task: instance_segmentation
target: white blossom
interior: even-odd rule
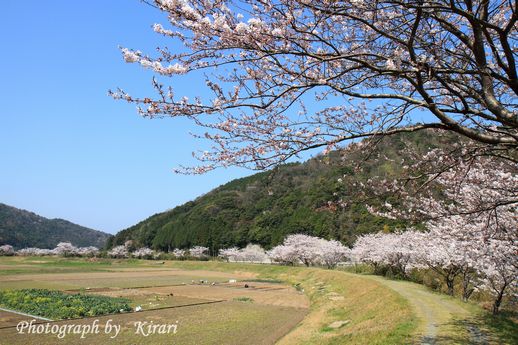
[[[5,244],[5,245],[0,246],[0,256],[11,256],[15,254],[15,252],[12,246],[10,245]]]

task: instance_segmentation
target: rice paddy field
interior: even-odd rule
[[[417,290],[431,306],[437,302],[431,293],[404,283],[391,285],[382,280],[339,271],[314,268],[208,262],[125,260],[41,257],[0,257],[0,291],[17,291],[21,289],[44,289],[72,295],[88,295],[127,300],[132,311],[103,315],[79,317],[71,320],[41,320],[36,313],[24,315],[5,307],[0,312],[0,344],[277,344],[416,344],[427,343],[427,335],[433,331],[435,344],[470,343],[505,344],[510,337],[500,336],[490,328],[477,328],[483,336],[473,338],[462,325],[455,326],[456,309],[439,320],[435,310],[416,307],[411,295]],[[458,313],[464,317],[479,315],[478,311],[470,307]],[[69,330],[62,338],[57,332],[37,333],[45,326],[50,330]],[[31,322],[32,332],[25,329],[20,333],[20,322]],[[449,305],[456,302],[442,299],[441,303]],[[32,305],[32,300],[24,300],[25,305]],[[430,319],[435,317],[432,329]],[[443,328],[438,321],[447,324]],[[34,299],[35,304],[44,302]]]

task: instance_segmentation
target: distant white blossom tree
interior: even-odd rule
[[[107,252],[108,256],[115,258],[128,258],[129,256],[129,252],[126,246],[122,245],[121,245],[113,247],[110,251]]]
[[[0,256],[11,256],[15,254],[15,252],[13,248],[13,246],[9,245],[5,244],[7,245],[4,245],[0,246]]]
[[[282,244],[287,247],[292,249],[296,256],[298,260],[307,266],[313,265],[318,262],[318,259],[321,252],[321,245],[320,238],[312,236],[301,234],[288,235]]]
[[[69,242],[61,242],[57,244],[57,246],[53,249],[54,254],[67,257],[70,256],[75,256],[79,254],[79,249],[75,246],[73,245]]]
[[[350,259],[351,254],[351,250],[338,241],[334,240],[329,241],[323,240],[320,246],[320,259],[323,265],[324,265],[328,268],[335,268],[338,263]]]
[[[182,249],[175,248],[172,252],[173,256],[176,258],[182,258],[186,257],[187,253],[187,251]]]
[[[16,250],[16,255],[23,256],[44,256],[55,255],[55,254],[54,250],[47,249],[43,249],[31,247],[27,248],[24,248],[17,251]]]
[[[100,251],[97,247],[93,246],[90,246],[86,247],[79,247],[77,251],[77,253],[79,256],[86,257],[94,257],[98,255],[99,255]]]
[[[236,247],[225,249],[219,250],[219,257],[232,262],[241,262],[264,263],[269,263],[270,259],[265,251],[261,246],[253,244],[248,244],[245,248],[239,249]]]
[[[287,236],[282,245],[276,246],[266,253],[272,261],[284,264],[289,264],[302,263],[307,266],[316,265],[323,265],[333,269],[340,261],[350,260],[350,250],[338,241],[331,240],[331,241],[316,237],[302,234],[296,234]]]
[[[218,257],[219,257],[227,261],[227,262],[234,261],[240,261],[236,259],[239,257],[240,253],[240,252],[239,248],[235,247],[233,247],[231,248],[221,249],[219,252]]]
[[[462,296],[465,301],[468,300],[472,293],[477,287],[478,283],[475,275],[477,267],[477,260],[479,256],[476,242],[461,240],[454,237],[446,238],[436,231],[432,230],[419,236],[415,244],[415,250],[413,254],[413,261],[418,264],[416,267],[425,267],[430,269],[442,277],[447,287],[447,291],[449,295],[454,295],[455,278],[462,277]]]
[[[133,257],[143,259],[152,259],[155,253],[152,249],[145,247],[143,247],[138,249],[132,253],[131,254]]]
[[[248,244],[246,247],[240,250],[240,255],[241,259],[240,261],[252,262],[257,263],[266,263],[270,261],[265,251],[261,246],[254,244]]]
[[[494,314],[498,313],[503,299],[507,295],[514,299],[518,298],[518,241],[511,245],[508,241],[489,239],[482,244],[480,260],[477,267],[482,276],[482,284],[494,297],[492,309]]]
[[[209,248],[201,246],[196,246],[192,248],[191,248],[188,250],[189,254],[191,257],[199,259],[204,258],[208,256]]]
[[[299,262],[298,254],[293,247],[288,246],[284,245],[278,245],[267,252],[267,254],[273,262],[275,262],[286,265],[293,265]]]

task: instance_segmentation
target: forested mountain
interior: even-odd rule
[[[95,246],[101,248],[105,246],[107,240],[111,235],[106,233],[81,226],[62,219],[49,219],[40,216],[28,211],[20,209],[0,203],[0,245],[9,244],[13,246],[17,249],[29,247],[48,248],[53,248],[61,241],[70,242],[76,246]]]
[[[120,232],[110,241],[109,245],[121,244],[130,239],[141,245],[163,250],[201,245],[209,247],[212,251],[229,246],[243,246],[250,242],[257,243],[267,248],[280,243],[287,234],[304,233],[321,237],[338,239],[347,244],[351,244],[358,234],[381,231],[392,231],[405,225],[401,222],[378,217],[369,213],[365,206],[365,196],[353,185],[368,184],[368,179],[375,176],[397,177],[402,170],[401,166],[412,162],[413,157],[417,157],[436,147],[444,147],[459,139],[449,134],[438,135],[423,131],[385,137],[370,154],[362,145],[355,145],[349,148],[313,158],[303,163],[286,164],[269,171],[234,180],[211,191],[195,200],[162,213],[156,214],[137,224]],[[373,199],[368,203],[375,204],[387,201]],[[345,207],[338,206],[340,198]],[[355,169],[360,164],[361,170]]]

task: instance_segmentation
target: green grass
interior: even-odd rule
[[[253,299],[249,297],[238,297],[233,299],[234,301],[243,302],[247,302],[252,303],[253,301]]]
[[[498,338],[504,340],[510,344],[518,344],[518,313],[503,312],[499,315],[494,316],[488,313],[484,313],[478,316],[478,320],[482,325],[486,325],[492,332],[498,336]]]

